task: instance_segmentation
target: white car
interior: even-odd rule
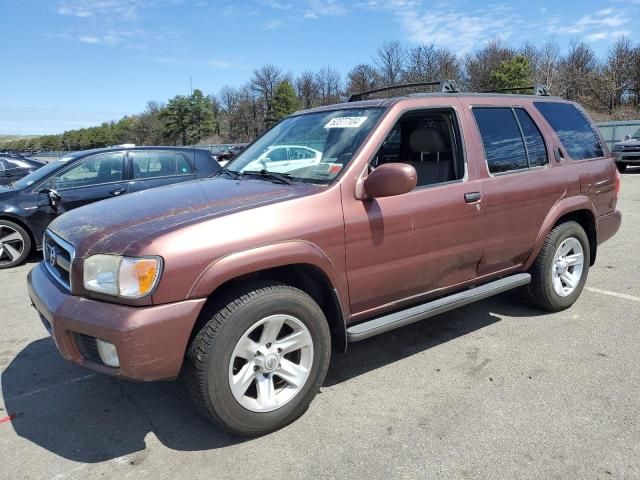
[[[306,146],[294,145],[272,145],[265,150],[257,159],[251,162],[242,169],[244,171],[258,171],[264,169],[272,172],[283,173],[288,173],[295,169],[316,165],[321,162],[322,152]]]

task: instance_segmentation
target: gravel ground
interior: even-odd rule
[[[0,479],[151,478],[155,480],[179,478],[210,479],[239,478],[447,478],[640,479],[640,280],[640,169],[630,169],[623,177],[620,207],[624,216],[621,232],[601,248],[582,297],[569,311],[545,315],[522,304],[514,294],[505,294],[354,345],[346,355],[335,354],[324,387],[302,419],[279,432],[257,439],[240,439],[218,432],[196,413],[179,382],[145,384],[116,380],[64,362],[59,356],[29,303],[25,285],[26,274],[38,259],[16,269],[0,272],[0,303],[3,333],[0,337],[0,367],[1,375],[0,417],[16,415],[11,421],[0,421]]]

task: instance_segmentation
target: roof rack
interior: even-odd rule
[[[358,93],[352,94],[347,102],[361,101],[365,95],[366,96],[372,94],[391,90],[409,88],[424,86],[439,86],[440,92],[447,93],[458,93],[454,80],[439,80],[439,81],[408,83],[374,89]]]
[[[478,93],[502,93],[515,92],[523,90],[532,90],[532,94],[538,96],[550,96],[551,94],[549,90],[546,85],[536,83],[536,84],[529,86],[513,87],[497,89],[483,90]]]

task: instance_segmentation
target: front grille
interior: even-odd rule
[[[43,254],[45,267],[54,278],[64,287],[70,291],[71,289],[71,266],[74,258],[75,252],[72,246],[58,236],[47,230],[44,237],[43,248]]]
[[[78,349],[83,358],[94,363],[103,364],[98,351],[97,345],[97,341],[95,337],[89,336],[82,334],[76,333],[75,336]]]

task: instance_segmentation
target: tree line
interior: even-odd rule
[[[598,57],[588,43],[573,39],[564,53],[553,38],[538,46],[527,43],[517,49],[497,39],[471,53],[460,56],[445,48],[432,45],[406,46],[398,41],[386,42],[379,46],[370,62],[357,64],[344,75],[330,65],[315,71],[307,70],[295,75],[271,64],[256,68],[248,81],[239,87],[224,86],[218,92],[207,95],[196,89],[189,95],[177,95],[165,103],[149,102],[144,112],[94,127],[71,130],[59,135],[51,135],[5,142],[0,147],[16,150],[76,150],[128,143],[143,145],[190,145],[198,143],[235,143],[251,141],[266,129],[294,111],[344,101],[351,94],[391,85],[446,79],[454,80],[462,91],[480,91],[527,86],[537,83],[544,85],[555,95],[580,102],[596,120],[639,118],[640,114],[640,45],[633,44],[628,38],[620,37],[603,57]]]

